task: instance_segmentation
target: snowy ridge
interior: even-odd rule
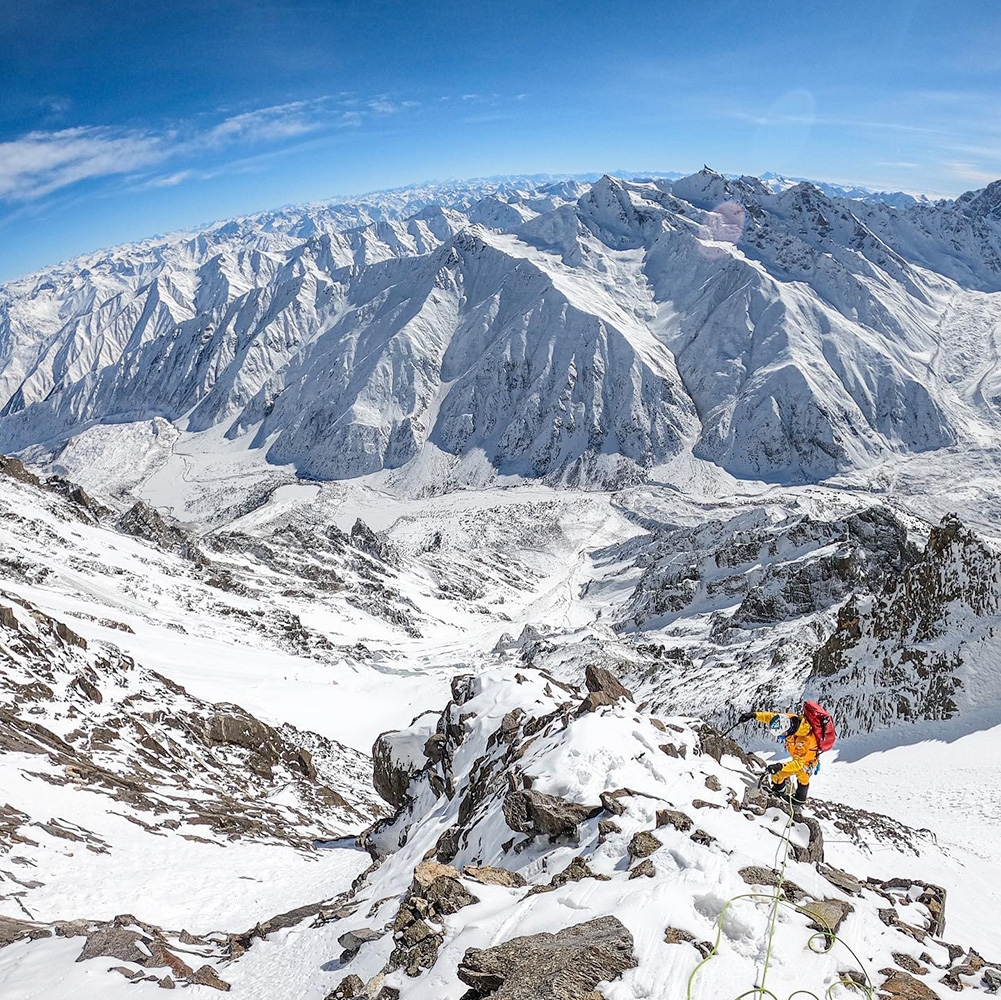
[[[975,367],[946,334],[949,325],[990,324],[1000,313],[1001,233],[992,187],[948,203],[896,207],[830,196],[803,182],[776,192],[755,178],[728,179],[707,169],[689,178],[638,183],[604,177],[585,190],[578,185],[453,189],[406,219],[387,216],[352,228],[336,207],[294,210],[243,219],[170,243],[129,248],[21,280],[2,293],[0,449],[53,455],[89,426],[161,418],[194,435],[217,428],[275,462],[314,478],[342,479],[401,469],[415,491],[512,476],[599,487],[638,481],[686,448],[740,476],[809,481],[904,454],[983,440],[996,426],[993,384],[997,354],[981,343]]]
[[[435,998],[536,996],[533,977],[543,976],[552,996],[567,998],[585,995],[603,980],[600,995],[610,999],[649,996],[729,997],[758,984],[783,996],[797,988],[832,997],[875,996],[878,988],[948,982],[961,989],[993,990],[998,968],[939,943],[948,926],[942,891],[930,884],[873,872],[881,866],[864,852],[875,843],[890,842],[900,855],[936,853],[926,836],[876,815],[818,802],[818,819],[792,821],[784,835],[782,806],[755,791],[750,757],[716,731],[691,719],[650,717],[616,694],[614,679],[595,673],[589,679],[590,699],[535,670],[508,668],[454,681],[454,699],[436,721],[433,715],[391,738],[382,766],[385,778],[398,768],[402,800],[395,818],[378,824],[367,837],[378,862],[350,899],[354,914],[323,930],[304,929],[284,946],[303,956],[341,943],[340,984],[329,996]],[[766,962],[771,908],[782,910]],[[338,977],[317,975],[308,988],[317,995]],[[837,930],[825,946],[808,944],[814,931]],[[869,874],[864,878],[849,873],[860,862]]]
[[[952,516],[931,531],[926,550],[896,579],[889,579],[882,593],[852,596],[839,610],[837,628],[815,652],[810,686],[838,705],[846,733],[865,732],[917,719],[949,719],[959,713],[990,707],[996,711],[1001,701],[1001,673],[992,650],[1001,619],[1001,554]]]

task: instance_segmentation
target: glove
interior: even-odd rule
[[[783,769],[784,763],[773,763],[767,767],[766,772],[770,774],[774,774],[778,772]]]
[[[739,716],[738,720],[738,724],[742,724],[751,721],[755,719],[755,712],[744,712]]]

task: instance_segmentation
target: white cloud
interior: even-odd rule
[[[15,140],[0,143],[0,198],[15,200],[30,200],[88,178],[133,172],[160,163],[170,152],[170,136],[160,136],[134,131],[119,132],[104,127],[78,127],[51,132],[32,132]]]
[[[396,101],[383,94],[361,102],[349,94],[283,103],[233,114],[207,127],[191,122],[159,132],[96,126],[84,126],[48,132],[34,131],[0,145],[0,201],[27,202],[86,179],[138,173],[142,187],[171,187],[193,179],[216,175],[226,167],[218,159],[266,147],[280,148],[305,136],[365,125],[366,121],[407,112],[421,106],[416,101]],[[150,169],[165,165],[174,160],[172,172],[150,177]]]
[[[205,142],[211,145],[226,144],[239,141],[256,142],[265,142],[293,138],[316,131],[324,127],[327,116],[324,112],[326,99],[322,98],[314,101],[300,101],[258,109],[232,116],[210,129],[204,137]]]

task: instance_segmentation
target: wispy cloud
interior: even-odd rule
[[[986,168],[976,163],[965,161],[952,161],[942,164],[951,174],[965,183],[971,183],[977,185],[985,185],[997,179],[999,171]]]
[[[204,136],[204,141],[210,144],[227,144],[235,142],[271,142],[300,136],[324,128],[326,117],[322,101],[298,101],[254,110],[231,116],[211,128]]]
[[[126,174],[158,164],[170,155],[172,138],[169,134],[157,135],[134,131],[119,131],[102,127],[79,127],[50,132],[32,132],[12,141],[0,143],[0,198],[11,200],[31,200],[85,179],[116,174]]]
[[[0,145],[0,201],[25,203],[85,180],[126,174],[142,186],[170,188],[189,180],[218,175],[220,158],[243,157],[256,150],[275,149],[308,137],[364,125],[368,121],[411,112],[421,106],[414,100],[395,100],[385,94],[367,100],[348,95],[336,95],[257,108],[231,114],[213,123],[189,122],[158,131],[86,126],[50,131],[34,131]],[[170,169],[166,174],[150,176],[157,169]]]

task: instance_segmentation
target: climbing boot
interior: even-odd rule
[[[800,803],[807,801],[809,789],[809,785],[804,783],[798,783],[793,796],[795,802]]]

